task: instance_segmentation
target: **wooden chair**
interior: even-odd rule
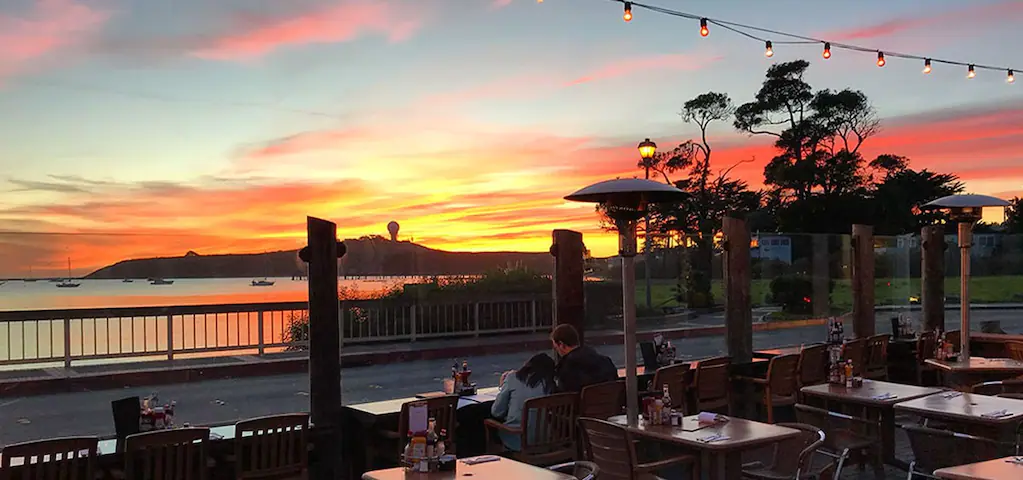
[[[917,384],[921,386],[937,384],[937,379],[932,382],[926,380],[924,375],[928,373],[934,374],[932,377],[937,377],[936,371],[933,367],[926,363],[926,360],[934,357],[936,345],[936,334],[932,331],[925,331],[919,336],[916,342],[916,366]]]
[[[866,357],[863,372],[863,377],[868,379],[879,380],[888,380],[888,375],[887,354],[890,338],[889,334],[880,334],[872,336],[867,339],[866,350]]]
[[[437,431],[434,433],[441,434],[440,429],[446,429],[447,437],[445,444],[447,452],[454,454],[456,450],[456,443],[455,432],[457,424],[457,409],[459,397],[455,395],[448,395],[444,396],[403,403],[400,413],[397,433],[393,431],[382,432],[386,437],[392,439],[397,439],[398,443],[397,456],[404,454],[404,448],[409,440],[408,424],[410,407],[414,404],[425,403],[427,407],[428,417],[435,419]]]
[[[0,464],[0,480],[30,479],[35,480],[93,480],[96,475],[96,458],[98,454],[98,437],[66,437],[13,444],[0,449],[2,460]],[[12,468],[12,463],[21,465]]]
[[[204,480],[208,478],[208,466],[207,447],[210,432],[209,428],[193,428],[186,428],[156,431],[131,435],[126,438],[124,456],[125,478],[132,480]]]
[[[664,384],[668,386],[669,392],[672,402],[672,408],[681,409],[684,405],[685,397],[688,392],[688,386],[686,378],[690,368],[689,364],[678,364],[659,368],[655,373],[651,384],[650,391],[654,393],[662,393]]]
[[[1011,394],[1023,394],[1023,379],[1019,378],[1005,380],[985,382],[971,386],[971,393],[986,395]]]
[[[654,472],[670,467],[690,465],[692,473],[692,479],[699,480],[701,473],[699,455],[684,454],[645,463],[639,461],[635,447],[638,440],[624,427],[606,421],[589,418],[580,418],[579,422],[583,440],[586,457],[600,468],[599,480],[641,480],[656,479]]]
[[[857,376],[863,376],[864,366],[866,358],[866,351],[867,339],[860,338],[848,341],[843,348],[843,360],[852,360],[853,364],[853,373]]]
[[[586,461],[575,461],[548,467],[548,470],[570,475],[577,480],[596,480],[600,474],[600,469],[595,463]]]
[[[773,357],[770,361],[766,378],[744,377],[737,377],[741,380],[751,382],[759,390],[757,402],[765,407],[768,423],[774,423],[774,408],[781,406],[791,406],[797,404],[798,382],[798,366],[800,355],[791,354]]]
[[[695,406],[686,409],[688,413],[697,413],[701,411],[708,411],[725,410],[725,414],[731,415],[731,381],[730,372],[731,362],[729,357],[715,357],[699,361],[693,377],[693,385]]]
[[[792,438],[774,444],[774,457],[771,465],[764,465],[758,462],[743,465],[742,474],[744,478],[756,480],[769,480],[788,479],[801,480],[813,478],[818,478],[823,467],[815,469],[813,465],[813,458],[818,449],[824,442],[825,434],[815,426],[799,423],[781,423],[778,425],[798,430],[802,433]]]
[[[1007,351],[1008,358],[1019,361],[1023,361],[1023,342],[1015,341],[1005,342],[1005,347]]]
[[[586,386],[580,391],[579,416],[602,419],[607,419],[613,416],[622,414],[625,407],[625,382],[620,380]]]
[[[954,330],[946,332],[945,337],[947,342],[951,343],[952,345],[953,352],[958,353],[961,349],[961,330]]]
[[[487,419],[484,423],[489,432],[502,431],[520,436],[521,451],[507,453],[515,459],[535,465],[550,465],[566,461],[574,460],[577,454],[576,445],[576,425],[578,405],[578,395],[574,393],[563,393],[529,399],[524,403],[521,427],[510,427],[494,419]]]
[[[798,378],[798,388],[826,383],[827,380],[828,368],[828,355],[827,345],[822,344],[804,347],[801,351],[797,368],[799,373]]]
[[[308,446],[309,414],[299,413],[254,418],[236,423],[235,430],[235,480],[266,479],[308,479]]]
[[[116,400],[111,402],[111,406],[115,430],[115,434],[117,439],[115,449],[119,452],[123,451],[124,443],[124,439],[129,435],[140,433],[141,400],[138,396],[134,396]]]

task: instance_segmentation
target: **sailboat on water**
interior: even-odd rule
[[[264,269],[264,277],[261,279],[253,279],[250,284],[251,286],[256,287],[264,287],[273,286],[275,283],[275,281],[268,280],[269,262],[269,257],[266,256],[269,254],[263,253],[266,261],[266,265]]]
[[[79,287],[82,283],[72,281],[71,272],[71,264],[70,257],[68,257],[68,277],[64,280],[55,285],[59,288],[75,288]]]

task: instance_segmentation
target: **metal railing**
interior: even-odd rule
[[[307,344],[308,309],[306,301],[240,304],[15,311],[0,312],[0,366],[63,362],[69,368],[74,361],[134,358],[156,358],[173,359],[177,356],[212,356],[243,352],[254,354],[304,349]],[[339,316],[342,343],[349,344],[388,341],[414,341],[421,339],[538,331],[552,326],[553,306],[550,296],[507,297],[460,302],[414,303],[385,300],[342,301]]]

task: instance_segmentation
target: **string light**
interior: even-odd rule
[[[640,8],[670,16],[699,21],[701,37],[709,36],[709,25],[713,23],[717,26],[748,38],[766,43],[765,56],[769,57],[773,56],[773,42],[756,34],[774,37],[783,37],[783,39],[775,38],[780,44],[823,44],[822,58],[828,59],[832,57],[831,47],[866,53],[877,53],[877,67],[884,67],[887,62],[883,51],[863,46],[845,43],[836,43],[813,37],[719,19],[715,19],[654,5],[628,0],[611,0],[625,4],[625,13],[623,17],[627,21],[631,20],[633,7]],[[919,55],[887,51],[887,56],[891,57],[924,61],[923,74],[929,74],[932,70],[932,62],[969,68],[968,78],[975,78],[977,69],[983,69],[1008,72],[1007,83],[1014,82],[1013,73],[1015,69],[997,66],[976,64],[952,60],[927,58]],[[537,0],[539,4],[543,0]]]
[[[1013,70],[1009,69],[1008,72],[1006,81],[1008,82],[1006,83],[1012,83],[1015,81],[1014,74]]]
[[[976,76],[975,67],[972,63],[968,67],[968,71],[967,78],[973,79]]]

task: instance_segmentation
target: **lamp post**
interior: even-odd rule
[[[652,308],[651,275],[650,248],[650,232],[649,213],[647,212],[644,218],[644,262],[646,306],[648,310]],[[637,146],[645,169],[645,179],[650,179],[650,161],[654,157],[657,148],[656,144],[647,138]]]
[[[952,220],[958,222],[958,245],[960,249],[960,288],[961,330],[960,362],[970,362],[970,306],[969,291],[970,269],[970,252],[972,245],[973,225],[981,219],[983,207],[1005,207],[1010,204],[1002,199],[985,195],[963,194],[943,197],[928,203],[922,207],[928,209],[943,209],[949,212]]]
[[[670,185],[645,179],[618,179],[600,182],[581,189],[563,198],[572,201],[597,203],[604,206],[609,217],[613,219],[619,234],[619,255],[622,259],[623,309],[623,322],[626,368],[627,419],[630,426],[636,426],[638,422],[638,398],[636,344],[635,276],[634,259],[637,247],[636,232],[636,222],[646,214],[648,204],[680,200],[685,196],[684,192]]]

